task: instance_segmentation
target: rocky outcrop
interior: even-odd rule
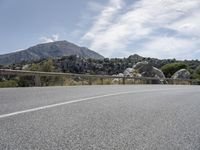
[[[174,75],[170,78],[175,79],[190,79],[191,75],[189,71],[185,69],[180,69],[182,70],[178,70],[176,73],[175,71]]]
[[[154,67],[146,61],[141,61],[143,62],[139,62],[134,65],[133,68],[128,68],[123,72],[125,73],[123,73],[125,77],[151,77],[159,79],[154,81],[155,82],[153,83],[158,84],[166,83],[165,78],[165,76],[163,72],[159,69],[155,67]]]
[[[140,62],[133,66],[133,70],[135,70],[132,72],[136,72],[140,74],[144,77],[152,77],[161,78],[165,78],[165,76],[163,72],[159,69],[155,67],[154,67],[150,64],[148,62],[144,61],[145,62]]]
[[[144,61],[136,63],[133,67],[134,70],[138,70],[143,68],[143,67],[148,65],[148,62],[147,61]]]

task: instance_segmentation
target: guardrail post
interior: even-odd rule
[[[81,83],[83,86],[84,84],[84,82],[82,78]]]
[[[39,86],[37,87],[41,86],[41,83],[40,76],[38,75],[33,76],[35,77],[35,86]]]
[[[153,84],[153,79],[149,79],[149,84]]]
[[[133,81],[133,84],[136,84],[136,79],[134,77]]]
[[[125,77],[123,77],[123,83],[125,86]]]
[[[89,85],[92,85],[92,80],[90,76],[89,79]]]
[[[103,79],[104,78],[99,79],[101,80],[101,85],[103,85],[104,84]]]

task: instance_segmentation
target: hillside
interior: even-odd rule
[[[130,68],[135,64],[139,62],[146,61],[151,65],[155,67],[160,69],[167,64],[179,63],[184,64],[186,65],[191,72],[191,73],[195,70],[200,66],[200,61],[196,60],[191,60],[179,61],[175,59],[161,59],[138,56],[137,53],[126,58],[120,59],[122,58],[114,58],[108,59],[110,58],[98,59],[89,59],[81,57],[77,57],[76,55],[67,56],[60,58],[56,59],[52,59],[52,64],[51,64],[56,72],[66,72],[84,74],[88,73],[89,74],[93,74],[110,75],[117,74],[123,72],[126,68]],[[7,66],[0,66],[0,68],[7,68],[19,70],[24,69],[33,70],[37,70],[37,68],[41,68],[49,59],[44,59],[44,60],[27,63],[16,64]]]
[[[85,58],[99,59],[103,59],[104,57],[101,55],[89,49],[84,47],[80,47],[72,43],[65,41],[56,41],[58,42],[53,42],[49,43],[41,44],[31,47],[25,50],[20,51],[2,55],[0,55],[0,63],[1,65],[16,64],[24,62],[28,62],[35,61],[43,59],[52,58],[57,58],[65,56],[76,55]]]

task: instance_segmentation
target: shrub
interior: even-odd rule
[[[5,81],[1,81],[0,84],[0,88],[13,87],[17,87],[18,86],[17,81],[13,80],[7,80]]]
[[[200,81],[200,66],[198,66],[195,70],[192,76],[193,79],[199,79]]]

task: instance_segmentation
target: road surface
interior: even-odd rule
[[[120,149],[131,150],[135,149],[140,150],[200,150],[200,86],[180,86],[158,85],[111,85],[109,86],[85,86],[63,87],[23,88],[0,89],[0,150],[23,150],[27,149],[40,150],[62,150],[64,149],[75,150],[79,149],[84,150]]]

